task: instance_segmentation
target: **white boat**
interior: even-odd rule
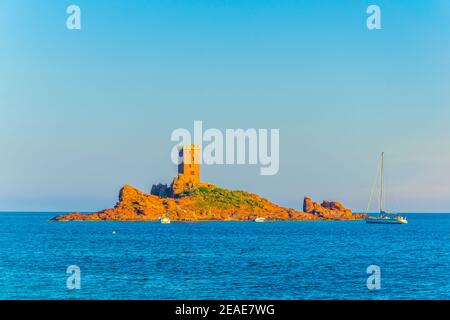
[[[381,171],[380,175],[381,179],[381,186],[379,203],[380,203],[380,216],[367,216],[365,219],[366,223],[375,224],[407,224],[408,222],[406,218],[398,215],[386,212],[383,208],[384,206],[384,151],[381,155]],[[369,200],[369,204],[367,208],[366,213],[367,214],[369,210],[374,188],[372,188],[371,194]]]
[[[381,215],[377,217],[375,216],[370,216],[365,219],[366,223],[379,224],[407,224],[408,222],[406,218],[401,216],[396,216],[392,217],[385,215]]]
[[[265,222],[265,218],[259,217],[256,218],[252,221],[257,222]]]
[[[166,216],[160,218],[160,223],[163,224],[170,224],[171,222],[170,218]]]

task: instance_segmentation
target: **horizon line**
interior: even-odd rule
[[[69,213],[78,212],[82,214],[89,214],[96,213],[100,210],[92,211],[82,211],[72,210],[64,211],[66,210],[58,211],[45,210],[43,211],[27,211],[7,210],[0,210],[0,214],[5,213]],[[399,212],[391,213],[387,213],[390,214],[450,214],[450,211],[443,211],[433,212],[429,211],[425,212],[413,212],[407,211],[405,212],[401,211],[397,211]],[[366,214],[363,212],[357,211],[352,211],[352,213]],[[376,214],[381,214],[378,212],[368,212],[367,214]]]

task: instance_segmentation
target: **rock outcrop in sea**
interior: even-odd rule
[[[242,191],[235,191],[214,187],[195,187],[185,191],[177,197],[162,197],[145,193],[129,185],[125,185],[120,189],[119,200],[114,207],[90,214],[83,214],[78,212],[60,215],[51,220],[58,221],[155,221],[164,216],[174,221],[250,221],[258,217],[269,221],[274,220],[355,220],[362,219],[363,215],[353,213],[338,202],[331,202],[325,201],[321,204],[314,202],[309,198],[304,199],[303,211],[298,211],[294,209],[281,207],[258,195]]]

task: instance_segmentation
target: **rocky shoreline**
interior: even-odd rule
[[[302,211],[279,206],[262,197],[248,192],[223,189],[212,186],[202,186],[190,189],[176,197],[166,197],[144,193],[129,185],[124,185],[119,192],[119,200],[114,207],[89,214],[77,212],[59,215],[50,220],[55,221],[140,221],[156,221],[163,217],[168,217],[171,221],[186,222],[229,221],[252,221],[256,218],[263,218],[267,221],[308,221],[331,220],[363,220],[364,215],[355,213],[338,202],[324,201],[320,204],[305,197]]]

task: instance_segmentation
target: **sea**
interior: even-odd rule
[[[408,214],[408,225],[387,225],[367,224],[363,221],[277,222],[256,223],[252,222],[218,222],[161,224],[152,222],[49,222],[56,213],[2,212],[0,216],[0,299],[228,299],[450,299],[450,214]]]

